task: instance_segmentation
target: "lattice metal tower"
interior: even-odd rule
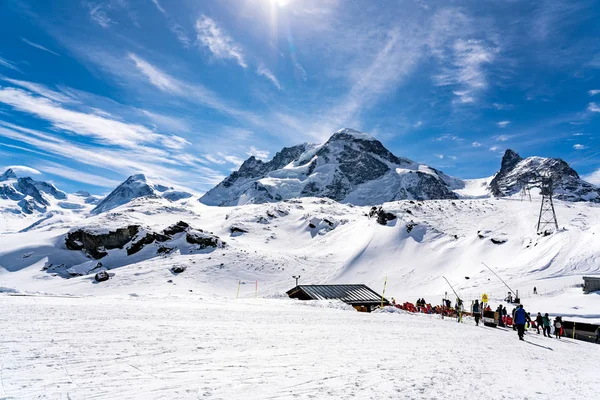
[[[537,230],[538,234],[545,233],[547,232],[547,226],[558,230],[558,225],[555,211],[553,203],[554,181],[556,180],[551,176],[541,176],[541,193],[542,198],[539,217],[538,219]]]
[[[523,182],[521,192],[520,191],[521,201],[522,201],[527,198],[528,198],[530,202],[532,202],[531,193],[530,189],[529,182]]]

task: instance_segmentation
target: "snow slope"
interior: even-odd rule
[[[190,294],[182,297],[165,296],[148,298],[136,296],[64,298],[0,296],[0,324],[3,328],[0,344],[0,398],[5,399],[199,399],[440,399],[594,399],[600,384],[597,365],[600,346],[568,339],[550,339],[528,332],[523,343],[512,330],[476,327],[471,320],[459,325],[453,320],[427,316],[385,312],[368,314],[345,310],[334,303],[311,303],[278,299],[257,299],[225,301]]]
[[[600,249],[597,244],[600,233],[600,205],[555,201],[561,230],[549,236],[537,236],[535,227],[540,199],[534,196],[534,202],[511,199],[478,199],[423,201],[402,201],[383,204],[383,208],[399,216],[384,226],[368,216],[370,208],[340,204],[328,199],[307,198],[278,203],[225,208],[203,206],[192,199],[176,204],[161,198],[141,198],[108,212],[74,221],[48,220],[29,231],[0,235],[0,286],[17,291],[100,295],[164,293],[183,294],[190,289],[203,294],[233,297],[241,280],[240,297],[254,296],[257,280],[259,297],[277,295],[293,287],[292,275],[301,275],[302,283],[365,283],[380,292],[387,276],[386,296],[413,301],[422,296],[435,304],[450,290],[442,276],[447,277],[464,300],[475,300],[485,291],[496,304],[506,295],[507,289],[481,262],[488,264],[515,290],[519,290],[526,304],[535,304],[541,311],[600,321],[600,295],[586,295],[578,288],[584,275],[600,275]],[[175,249],[167,255],[160,255],[161,242],[153,241],[133,255],[126,255],[131,243],[108,251],[108,255],[98,260],[115,275],[107,282],[95,284],[92,276],[64,279],[66,269],[90,261],[84,252],[69,250],[64,246],[66,233],[78,229],[99,233],[108,232],[131,225],[139,225],[144,232],[160,232],[179,221],[184,221],[194,229],[213,234],[225,243],[224,248],[199,248],[176,236],[167,244]],[[184,273],[175,276],[169,269],[178,265],[188,267]],[[540,295],[534,296],[530,293],[535,285]]]

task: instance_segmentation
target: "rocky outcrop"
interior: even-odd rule
[[[198,249],[223,247],[225,243],[217,236],[198,229],[192,229],[186,222],[180,221],[166,228],[161,232],[154,232],[136,225],[132,225],[104,233],[91,232],[85,229],[77,229],[68,233],[65,238],[65,247],[70,250],[83,251],[95,259],[101,259],[108,254],[107,250],[125,248],[128,256],[134,255],[150,244],[157,243],[166,243],[157,250],[157,254],[169,254],[176,246],[169,244],[174,240],[178,240],[184,233],[186,242],[195,245]]]
[[[89,232],[84,229],[78,229],[67,234],[65,240],[65,246],[70,250],[82,250],[94,258],[99,259],[107,255],[107,250],[118,248],[121,249],[134,238],[140,229],[139,225],[130,225],[130,226],[105,233],[97,233]]]
[[[395,220],[397,217],[393,213],[387,212],[381,207],[372,207],[370,211],[369,216],[371,218],[377,218],[377,222],[381,225],[386,225],[391,221]]]
[[[223,247],[225,243],[221,241],[219,237],[215,235],[206,233],[201,230],[194,230],[190,229],[186,234],[186,241],[191,244],[197,245],[199,249],[203,249],[209,247],[215,247],[213,248]]]
[[[557,158],[529,157],[524,159],[515,152],[509,149],[505,153],[502,159],[500,171],[495,176],[490,183],[490,192],[497,197],[511,196],[520,192],[524,186],[540,188],[543,177],[552,179],[554,186],[554,196],[559,199],[570,201],[587,201],[600,202],[600,189],[580,178],[576,171],[569,166],[564,160]]]

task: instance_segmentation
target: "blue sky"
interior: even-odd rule
[[[198,1],[136,0],[28,1],[0,0],[0,167],[25,166],[41,173],[35,176],[52,181],[67,191],[83,189],[104,194],[130,174],[142,172],[163,182],[202,192],[215,185],[251,154],[267,160],[283,147],[308,141],[321,143],[339,128],[349,127],[373,134],[395,154],[423,162],[460,178],[488,177],[498,170],[503,151],[509,147],[523,155],[562,157],[590,181],[600,184],[600,23],[599,1],[519,0],[430,1],[242,0]]]

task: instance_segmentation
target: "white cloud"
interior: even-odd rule
[[[159,70],[149,63],[132,53],[129,53],[129,58],[134,61],[135,64],[139,71],[146,76],[151,83],[158,88],[163,91],[169,92],[177,94],[182,94],[184,90],[183,86],[175,79]]]
[[[493,146],[488,149],[491,151],[498,151],[499,149],[499,147],[497,146]]]
[[[43,85],[31,82],[12,79],[0,76],[0,79],[7,82],[12,83],[12,84],[26,89],[30,91],[52,100],[64,103],[68,103],[74,100],[70,97],[58,92],[52,90]]]
[[[482,144],[479,142],[476,141],[472,143],[472,146],[475,147],[482,147]]]
[[[585,134],[583,133],[574,133],[573,136],[582,136]]]
[[[499,121],[498,123],[497,121],[497,126],[501,128],[505,128],[509,123],[510,125],[510,121]]]
[[[588,104],[588,111],[593,112],[599,113],[600,111],[600,106],[599,106],[594,102],[592,102]]]
[[[587,148],[587,146],[581,144],[577,144],[573,145],[573,147],[575,150],[582,150]]]
[[[415,128],[420,128],[418,127],[422,126],[423,122],[419,120],[420,121],[418,121],[412,126]]]
[[[481,91],[486,89],[488,85],[485,69],[485,64],[491,64],[494,59],[498,49],[487,45],[483,41],[458,39],[454,43],[452,47],[452,67],[445,67],[442,73],[433,78],[438,86],[457,86],[460,88],[453,91],[461,103],[472,103],[476,101],[476,95]]]
[[[185,29],[171,18],[164,8],[161,5],[158,0],[152,0],[156,7],[166,18],[169,25],[169,29],[174,33],[177,38],[182,44],[186,49],[190,44],[190,40]]]
[[[281,90],[282,88],[278,80],[272,72],[263,65],[262,64],[257,68],[256,72],[258,75],[263,76],[269,80],[277,89]]]
[[[107,14],[104,4],[88,2],[83,4],[87,8],[89,13],[90,19],[102,27],[106,29],[115,23]]]
[[[453,141],[462,141],[463,139],[458,136],[450,134],[445,134],[433,139],[436,141],[452,140]]]
[[[51,123],[55,128],[65,130],[80,135],[92,137],[106,143],[120,145],[127,147],[136,147],[142,143],[155,142],[161,140],[161,135],[143,126],[136,124],[130,124],[93,114],[88,114],[63,108],[57,103],[45,98],[33,96],[23,90],[11,88],[1,88],[0,93],[0,102],[9,105],[18,110],[32,114]]]
[[[133,173],[143,173],[150,177],[160,178],[176,186],[197,185],[213,185],[221,181],[223,177],[221,173],[201,165],[190,163],[185,154],[164,152],[157,154],[144,146],[128,149],[113,147],[89,146],[68,141],[47,133],[24,128],[0,121],[0,136],[27,144],[29,148],[33,147],[58,156],[102,169],[107,169],[126,176]],[[181,167],[182,163],[192,167],[191,172]]]
[[[597,186],[600,186],[600,169],[598,169],[598,170],[582,177],[584,180]]]
[[[178,132],[190,132],[191,128],[189,124],[185,121],[181,119],[174,117],[159,114],[141,109],[140,112],[147,117],[151,121],[160,129],[164,129],[169,131]]]
[[[52,51],[45,47],[41,45],[30,41],[23,37],[20,37],[23,42],[33,47],[47,52],[54,55],[59,56],[61,56],[60,55],[53,51]]]
[[[138,71],[153,85],[162,91],[179,96],[195,103],[198,103],[234,117],[243,119],[258,125],[262,125],[262,120],[250,112],[231,106],[221,99],[213,92],[201,85],[181,81],[168,74],[136,55],[130,52],[129,59],[133,60]],[[118,68],[123,66],[110,65],[112,73],[119,74]]]
[[[267,160],[269,158],[270,152],[266,150],[260,150],[253,146],[251,146],[249,151],[246,154],[249,156],[254,156],[259,159],[263,160]]]
[[[232,155],[227,155],[222,153],[218,153],[224,160],[230,163],[236,165],[234,166],[239,167],[244,161],[244,160],[236,156]]]
[[[202,15],[196,22],[197,39],[199,44],[204,47],[208,48],[217,59],[231,59],[236,61],[241,67],[246,68],[247,66],[242,49],[232,38],[219,28],[214,20],[204,15]]]
[[[205,159],[213,163],[220,165],[225,164],[226,162],[225,160],[219,159],[209,154],[204,155]]]
[[[440,154],[435,154],[436,157],[440,159],[444,159],[444,155]]]
[[[502,142],[507,141],[509,140],[509,136],[505,135],[498,135],[500,136],[496,136],[493,138],[497,141],[498,141]]]
[[[1,57],[0,58],[0,66],[22,73],[23,73],[15,64]]]
[[[85,183],[93,186],[102,187],[113,188],[120,184],[120,181],[105,178],[99,174],[91,174],[67,167],[62,164],[48,162],[38,166],[43,172],[65,178],[72,181]]]
[[[594,96],[600,93],[600,90],[589,90],[588,93],[590,96]]]
[[[18,176],[33,175],[39,175],[42,173],[38,170],[27,166],[19,165],[8,165],[10,166],[1,167],[0,170],[0,174],[1,174],[8,169],[12,169]]]
[[[158,0],[152,0],[155,5],[160,12],[166,15],[166,11],[164,9],[160,4]]]

